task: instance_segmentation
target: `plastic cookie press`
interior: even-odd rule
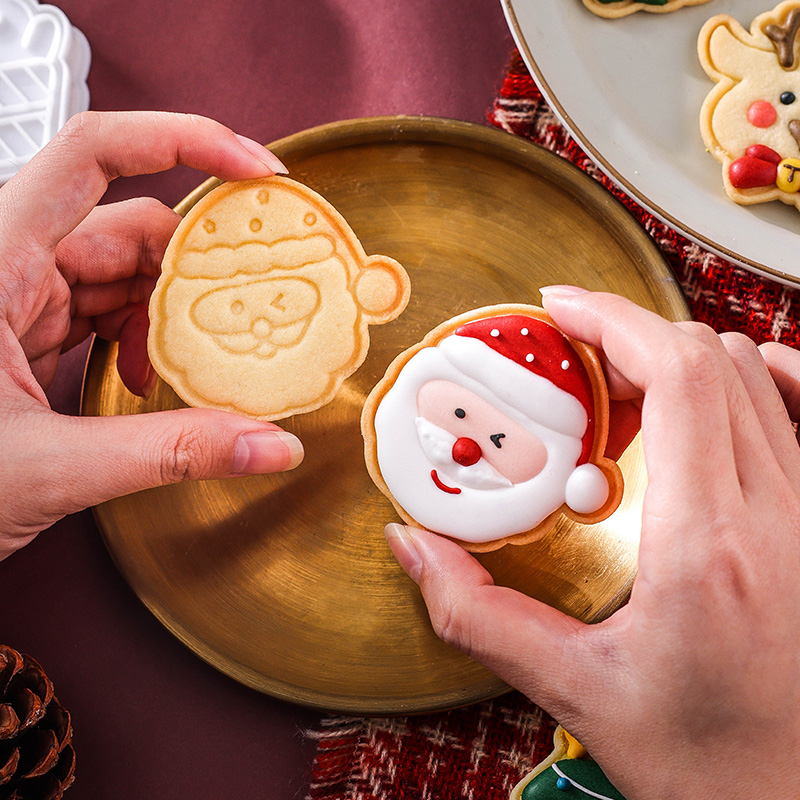
[[[73,26],[61,10],[51,5],[40,5],[34,0],[0,0],[0,184],[5,183],[52,138],[69,117],[89,108],[89,93],[86,81],[90,63],[91,53],[87,38]]]

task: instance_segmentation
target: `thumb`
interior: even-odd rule
[[[57,444],[58,450],[50,460],[51,486],[63,486],[64,514],[136,491],[186,480],[199,480],[284,471],[295,467],[303,460],[303,447],[298,438],[274,425],[219,411],[191,408],[134,415],[88,418],[58,417],[51,441]],[[64,481],[67,475],[81,475],[80,481]]]
[[[491,576],[474,557],[455,542],[420,529],[391,524],[386,526],[385,533],[389,546],[402,567],[419,585],[437,635],[449,644],[466,653],[515,688],[521,691],[568,728],[579,727],[580,708],[584,706],[585,676],[588,672],[588,648],[583,635],[591,627],[549,606],[510,588],[495,585]]]

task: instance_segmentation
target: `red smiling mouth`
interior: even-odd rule
[[[446,493],[451,494],[460,494],[462,489],[455,487],[450,487],[444,484],[440,479],[435,468],[431,472],[431,477],[435,485],[441,490]]]

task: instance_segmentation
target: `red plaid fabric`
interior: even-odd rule
[[[335,717],[325,719],[319,728],[308,734],[319,742],[308,800],[506,800],[512,787],[551,751],[554,721],[517,692],[495,700],[436,715],[377,719]],[[489,119],[497,126],[547,148],[576,164],[624,202],[664,252],[684,291],[694,317],[719,331],[741,331],[757,341],[777,340],[796,347],[800,342],[796,314],[800,292],[736,267],[696,245],[650,215],[616,187],[601,172],[561,126],[519,57],[515,52]]]
[[[519,693],[512,693],[495,700],[440,714],[424,716],[368,719],[340,717],[325,719],[319,729],[309,733],[319,742],[308,800],[506,800],[515,784],[552,750],[553,721]]]

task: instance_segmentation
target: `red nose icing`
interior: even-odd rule
[[[482,452],[480,447],[477,442],[469,438],[461,437],[454,444],[452,450],[452,457],[454,461],[463,466],[470,466],[474,464],[481,458]]]

